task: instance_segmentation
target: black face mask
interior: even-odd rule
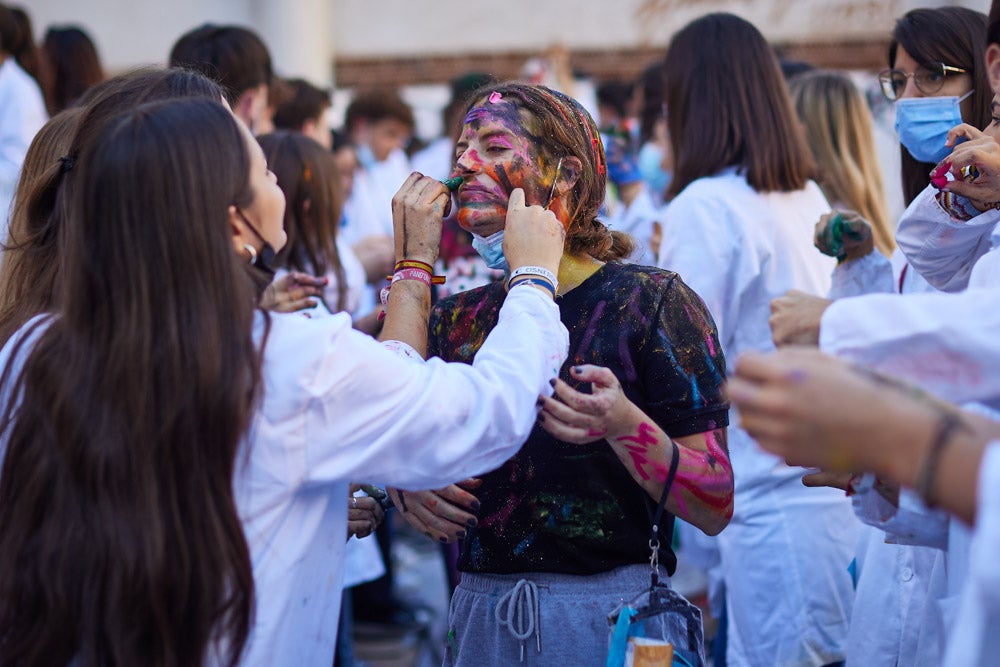
[[[276,254],[275,249],[266,240],[257,229],[255,225],[250,222],[241,209],[237,207],[237,211],[242,219],[251,231],[262,241],[263,245],[260,251],[253,254],[251,264],[257,269],[272,278],[276,274],[273,265]]]

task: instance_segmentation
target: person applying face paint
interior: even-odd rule
[[[0,522],[0,573],[3,664],[101,664],[111,655],[120,664],[329,666],[333,662],[348,519],[344,504],[350,478],[414,487],[443,485],[497,467],[517,450],[535,423],[535,403],[565,358],[569,339],[549,290],[530,285],[512,288],[496,328],[473,367],[416,358],[426,339],[431,277],[417,266],[434,263],[447,192],[438,181],[414,177],[400,196],[399,278],[392,290],[382,344],[353,329],[346,313],[317,318],[259,311],[258,263],[267,245],[280,252],[287,239],[282,223],[286,200],[255,139],[224,105],[217,85],[198,76],[197,98],[125,104],[115,95],[85,108],[61,158],[48,160],[60,206],[53,260],[61,269],[47,305],[14,333],[0,350],[1,490],[6,520]],[[514,207],[506,223],[509,263],[556,271],[563,246],[563,226],[539,207]]]
[[[674,272],[621,263],[634,247],[631,238],[610,230],[596,218],[606,188],[607,164],[597,124],[575,100],[542,86],[510,83],[489,88],[471,102],[456,149],[455,174],[464,179],[456,194],[459,224],[480,239],[480,253],[496,263],[509,258],[509,208],[520,203],[549,211],[566,229],[566,248],[554,276],[510,266],[509,289],[498,282],[440,300],[431,316],[428,354],[467,363],[499,321],[497,309],[527,281],[548,283],[557,295],[562,320],[570,332],[570,355],[554,384],[555,396],[539,398],[539,422],[519,453],[493,472],[465,483],[422,493],[391,491],[402,516],[421,531],[445,542],[459,539],[461,581],[452,600],[445,665],[522,664],[603,665],[607,649],[607,615],[620,601],[624,591],[648,588],[650,512],[662,496],[673,451],[679,455],[678,473],[667,495],[666,510],[712,535],[725,528],[732,511],[733,481],[726,444],[727,406],[720,393],[726,369],[714,322],[700,298]],[[506,609],[517,609],[527,591],[538,591],[529,627],[498,621]],[[676,566],[673,553],[663,548],[668,574]]]

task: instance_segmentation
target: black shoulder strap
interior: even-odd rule
[[[669,518],[661,539],[661,534],[659,528],[664,513],[666,501],[673,483],[679,463],[679,447],[671,438],[672,454],[671,463],[668,474],[664,484],[664,489],[652,521],[652,529],[650,543],[651,548],[663,545],[669,549],[671,544],[674,530],[674,515],[667,513]],[[673,572],[667,572],[672,576]]]

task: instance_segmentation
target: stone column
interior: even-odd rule
[[[320,87],[330,87],[333,82],[333,0],[297,0],[293,3],[279,2],[272,0],[250,0],[250,12],[254,24],[258,27],[270,50],[275,71],[280,76],[292,78],[302,78]]]

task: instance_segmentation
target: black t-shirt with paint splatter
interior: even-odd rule
[[[479,522],[462,543],[459,570],[488,573],[548,572],[583,575],[648,561],[652,502],[603,439],[583,446],[559,441],[537,425],[520,451],[498,469],[482,476],[483,484],[473,492],[480,499]],[[609,263],[558,300],[562,320],[570,334],[569,356],[559,375],[570,384],[569,368],[582,363],[609,367],[622,384],[625,394],[673,438],[707,431],[728,425],[728,405],[720,393],[725,374],[725,362],[714,322],[702,301],[675,273],[649,267]],[[469,363],[496,322],[505,294],[504,285],[496,283],[451,296],[435,305],[430,319],[429,356]]]

